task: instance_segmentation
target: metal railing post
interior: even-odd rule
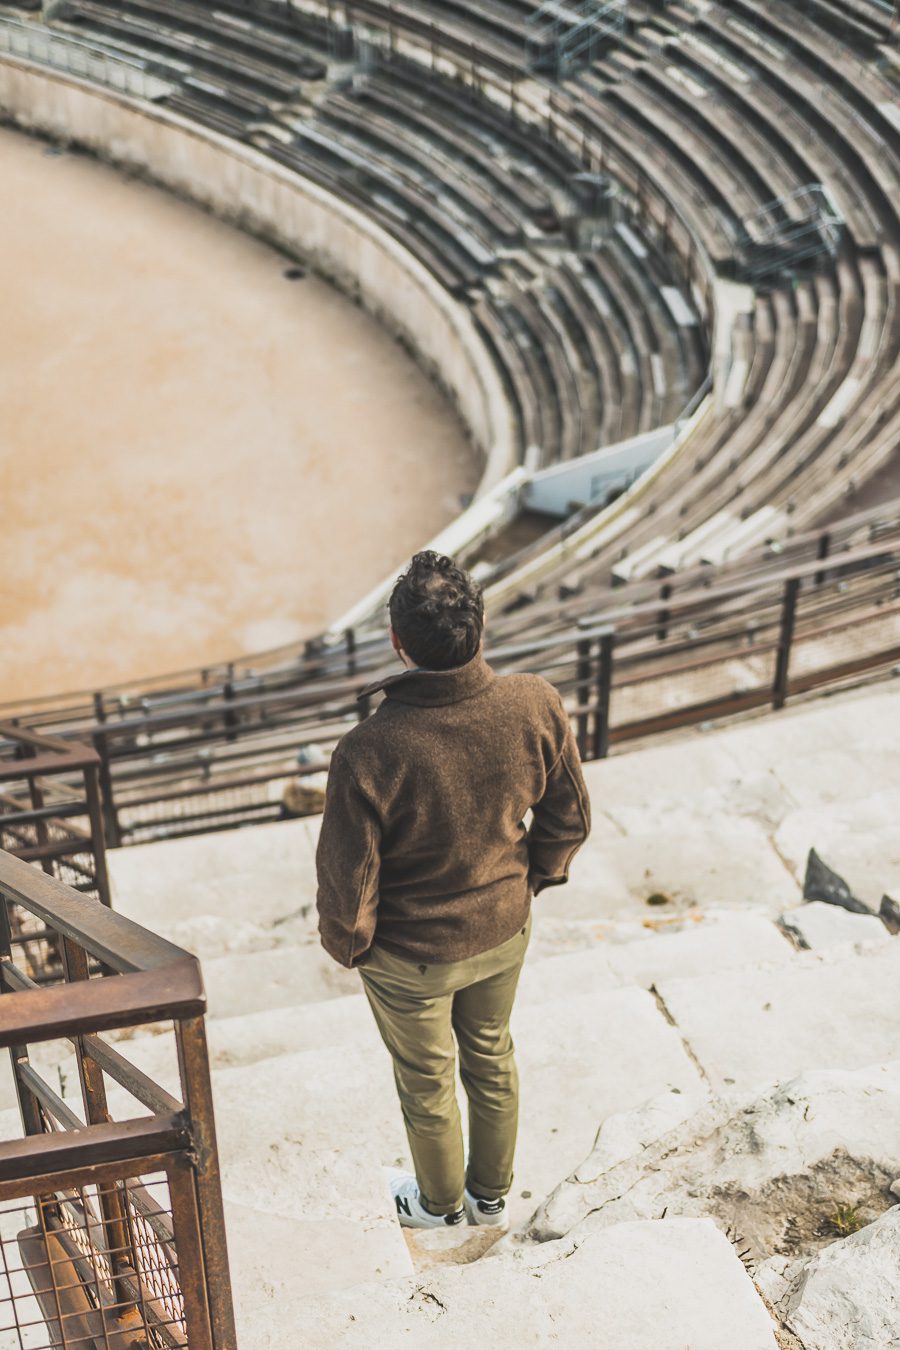
[[[236,729],[239,721],[237,713],[229,707],[224,714],[224,723],[226,730],[226,739],[231,742],[235,740],[237,733]],[[235,696],[235,691],[231,676],[223,685],[223,698],[226,703],[233,703]]]
[[[207,1282],[203,1277],[203,1243],[193,1167],[184,1155],[178,1155],[170,1160],[166,1170],[172,1213],[172,1225],[179,1262],[180,1284],[183,1299],[187,1340],[190,1350],[222,1350],[235,1344],[234,1340],[220,1344],[213,1337]]]
[[[120,846],[121,838],[113,787],[109,758],[108,735],[103,729],[94,732],[92,739],[92,744],[99,757],[98,777],[101,794],[101,802],[104,827],[104,843],[112,848]]]
[[[595,711],[594,732],[592,750],[592,757],[596,759],[607,757],[609,742],[609,715],[615,633],[611,631],[600,638],[596,693],[597,706]]]
[[[236,1342],[220,1174],[215,1131],[209,1058],[203,1017],[199,1016],[175,1022],[177,1047],[185,1110],[191,1125],[194,1147],[194,1182],[197,1217],[202,1254],[201,1269],[205,1271],[206,1289],[213,1350],[235,1350]]]
[[[22,1081],[19,1071],[19,1065],[28,1063],[27,1045],[11,1045],[9,1049],[11,1068],[23,1129],[26,1135],[38,1135],[43,1133],[43,1123],[37,1101]],[[7,897],[0,891],[0,954],[7,962],[12,960],[12,939]],[[5,990],[2,976],[0,976],[0,1000],[11,995],[10,991]]]
[[[591,643],[589,639],[582,639],[577,644],[576,682],[577,680],[576,697],[579,708],[584,707],[584,711],[578,711],[576,719],[576,739],[581,759],[587,758],[589,714],[586,707],[590,697],[591,655]]]
[[[789,664],[794,630],[797,600],[800,582],[799,578],[790,578],[785,583],[783,595],[781,621],[772,694],[772,709],[779,709],[783,707],[787,698]]]
[[[657,639],[661,641],[665,640],[668,636],[669,631],[668,626],[670,618],[670,611],[667,605],[659,613],[658,618]],[[664,603],[670,599],[673,588],[671,583],[665,582],[660,589],[660,600]]]
[[[136,1304],[123,1273],[123,1267],[139,1270],[139,1263],[129,1239],[124,1206],[121,1193],[117,1184],[98,1185],[98,1199],[108,1251],[116,1303],[120,1305],[120,1315]],[[81,1036],[75,1036],[75,1048],[86,1125],[102,1124],[110,1119],[105,1084],[102,1069],[86,1052],[85,1039]],[[71,982],[87,980],[90,974],[87,956],[83,948],[68,936],[62,936],[62,958],[66,981]]]
[[[108,907],[112,907],[106,858],[105,836],[100,786],[100,764],[84,769],[84,780],[93,853],[97,893],[100,901]]]
[[[818,542],[817,551],[817,559],[823,561],[829,556],[831,540],[830,532],[826,531],[821,536]],[[814,583],[817,588],[821,586],[825,579],[825,570],[815,573]]]

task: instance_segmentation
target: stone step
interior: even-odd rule
[[[668,1094],[602,1122],[592,1152],[540,1206],[528,1225],[528,1237],[541,1241],[577,1235],[585,1218],[594,1226],[661,1215],[708,1216],[740,1235],[742,1246],[754,1265],[788,1250],[794,1257],[812,1253],[835,1236],[834,1219],[842,1210],[859,1225],[873,1221],[900,1196],[896,1142],[900,1132],[900,1060],[853,1070],[813,1069],[761,1093],[727,1098],[710,1097],[694,1112],[684,1098]]]
[[[420,1350],[481,1350],[486,1344],[501,1347],[614,1347],[631,1350],[777,1350],[772,1322],[731,1244],[710,1219],[671,1219],[627,1223],[585,1235],[577,1244],[564,1240],[497,1256],[491,1254],[473,1265],[431,1269],[423,1276],[270,1307],[241,1336],[242,1350],[258,1350],[283,1343],[285,1325],[292,1328],[293,1344],[315,1346],[317,1350],[367,1350],[413,1344]]]
[[[775,925],[763,915],[727,912],[690,917],[677,925],[667,921],[650,929],[637,925],[566,925],[541,941],[542,923],[539,919],[518,990],[518,1007],[575,994],[587,994],[634,985],[647,989],[665,979],[794,959],[793,946]],[[304,1049],[337,1048],[367,1034],[371,1019],[357,973],[342,970],[315,944],[218,958],[203,964],[211,1015],[206,1026],[212,1066],[229,1067]],[[120,1048],[152,1076],[174,1071],[174,1060],[167,1038],[141,1028],[115,1040],[126,1042]],[[34,1049],[33,1061],[51,1069],[69,1051],[58,1042]],[[537,955],[566,942],[575,949],[550,956]]]
[[[108,852],[108,863],[114,908],[132,919],[168,936],[182,933],[187,940],[184,945],[204,956],[272,944],[284,925],[307,920],[315,900],[315,846],[319,825],[319,817],[244,827],[234,831],[153,842]]]
[[[691,913],[663,920],[645,920],[648,925],[561,921],[544,917],[542,896],[535,904],[535,927],[521,989],[522,998],[539,998],[545,990],[585,989],[612,988],[632,983],[648,986],[665,977],[786,959],[790,953],[790,943],[763,913]],[[359,975],[338,965],[324,951],[314,935],[304,942],[255,951],[236,952],[204,960],[203,969],[211,1018],[243,1016],[264,1010],[308,1004],[360,992]]]
[[[678,1036],[648,992],[633,988],[570,995],[516,1007],[513,1026],[521,1081],[522,1125],[512,1217],[526,1219],[536,1204],[591,1149],[598,1121],[610,1112],[639,1103],[658,1093],[702,1091],[701,1080]],[[283,1163],[297,1151],[296,1165],[329,1187],[330,1166],[310,1166],[311,1148],[325,1155],[366,1147],[380,1165],[408,1165],[406,1146],[389,1057],[363,998],[326,1005],[329,1015],[340,1006],[343,1039],[213,1071],[217,1123],[227,1181],[230,1158],[239,1173],[248,1165],[253,1172],[270,1149]],[[170,1090],[177,1091],[177,1066],[169,1038],[144,1038],[123,1049],[136,1064]],[[117,1111],[137,1114],[129,1098],[118,1089],[109,1096]],[[65,1086],[66,1098],[77,1099],[77,1083],[69,1076]],[[250,1135],[240,1124],[248,1113],[257,1123]],[[290,1212],[306,1212],[305,1203],[290,1201]],[[266,1102],[266,1118],[259,1124],[259,1101]],[[309,1023],[305,1045],[314,1040]]]
[[[788,707],[776,717],[681,736],[669,742],[584,765],[595,816],[593,834],[575,861],[569,885],[541,895],[541,916],[562,921],[641,917],[652,893],[666,895],[673,909],[716,906],[763,908],[773,916],[799,903],[808,848],[832,849],[828,860],[875,906],[900,874],[900,837],[894,826],[900,801],[900,762],[891,730],[897,724],[898,689],[851,691],[818,703]],[[111,851],[109,861],[115,904],[122,912],[207,957],[298,941],[314,930],[315,854],[319,816],[211,835],[171,840]]]
[[[347,1035],[340,1045],[329,1044],[213,1072],[213,1091],[230,1241],[243,1255],[262,1250],[260,1234],[269,1234],[278,1254],[274,1270],[260,1283],[260,1266],[242,1261],[233,1265],[237,1302],[251,1322],[269,1296],[279,1301],[297,1296],[308,1286],[307,1262],[284,1254],[309,1252],[321,1287],[397,1277],[411,1258],[392,1212],[382,1173],[383,1165],[410,1166],[389,1058],[362,998],[335,1001],[312,1011],[341,1009]],[[514,1225],[526,1220],[537,1204],[590,1150],[599,1118],[667,1092],[699,1099],[705,1090],[676,1030],[665,1020],[650,992],[632,987],[523,1003],[515,1018],[522,1097],[522,1125],[510,1214]],[[178,1085],[170,1038],[141,1038],[128,1052],[171,1091]],[[110,1091],[110,1107],[117,1117],[142,1114],[120,1089]],[[66,1084],[66,1097],[77,1100],[77,1083],[71,1075]]]
[[[332,1047],[305,1051],[214,1073],[214,1091],[225,1199],[251,1209],[273,1209],[280,1217],[317,1230],[316,1261],[334,1283],[358,1284],[371,1275],[372,1261],[377,1262],[383,1279],[407,1247],[391,1213],[381,1165],[409,1167],[409,1157],[389,1059],[369,1018],[361,1020],[358,1039],[336,1053]],[[664,1020],[650,994],[633,988],[524,1005],[515,1021],[522,1096],[521,1130],[515,1185],[509,1201],[512,1224],[526,1220],[539,1200],[577,1163],[593,1140],[598,1117],[665,1091],[699,1097],[704,1089],[674,1029]],[[255,1291],[237,1270],[238,1304],[259,1314]],[[366,1234],[373,1248],[367,1264],[360,1247]],[[339,1223],[355,1225],[356,1241],[351,1243]],[[295,1291],[303,1290],[303,1271],[296,1268]],[[291,1297],[286,1286],[278,1298]],[[259,1102],[267,1107],[261,1121]]]
[[[821,953],[799,952],[790,964],[716,972],[693,978],[664,980],[658,985],[660,998],[715,1092],[740,1092],[792,1077],[805,1069],[852,1069],[889,1061],[897,1057],[897,991],[900,986],[900,937],[855,950],[840,946]]]

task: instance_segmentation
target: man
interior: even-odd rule
[[[358,967],[379,1031],[393,1059],[395,1078],[416,1173],[395,1175],[391,1185],[401,1224],[418,1228],[460,1223],[506,1225],[505,1198],[512,1181],[518,1110],[518,1081],[508,1021],[529,936],[531,895],[567,880],[569,864],[591,828],[589,802],[568,717],[556,688],[535,674],[496,675],[483,657],[484,610],[480,587],[448,558],[429,551],[415,555],[389,597],[391,643],[407,670],[367,686],[360,698],[381,690],[386,696],[371,716],[344,735],[332,755],[317,856],[319,929],[325,950],[345,967]],[[467,1102],[469,1149],[466,1163],[455,1089],[456,1049]]]

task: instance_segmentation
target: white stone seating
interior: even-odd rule
[[[699,1206],[674,1219],[643,1211],[611,1217],[577,1218],[559,1241],[533,1242],[531,1217],[593,1151],[597,1135],[630,1153],[667,1129],[725,1112],[803,1073],[864,1074],[897,1057],[890,995],[900,980],[900,945],[877,920],[801,902],[807,848],[819,844],[869,904],[900,877],[895,821],[900,798],[898,691],[856,694],[585,766],[597,823],[567,886],[538,898],[535,932],[514,1018],[522,1087],[522,1131],[509,1213],[522,1234],[487,1250],[494,1237],[476,1231],[404,1235],[393,1217],[382,1168],[409,1163],[391,1070],[355,974],[338,969],[320,950],[314,929],[314,818],[117,850],[110,858],[118,909],[199,952],[210,998],[208,1033],[241,1350],[287,1344],[343,1347],[400,1344],[409,1332],[427,1346],[463,1347],[489,1335],[502,1345],[611,1344],[626,1350],[774,1346],[773,1324],[728,1240]],[[174,1046],[163,1028],[144,1028],[117,1039],[122,1052],[164,1086],[177,1087]],[[34,1049],[34,1062],[77,1109],[79,1089],[70,1050],[54,1043]],[[117,1119],[142,1112],[117,1088],[109,1097]],[[6,1137],[20,1131],[16,1112],[0,1114]],[[790,923],[799,924],[809,950],[799,950]],[[0,1109],[13,1106],[4,1075]],[[578,1341],[590,1325],[602,1340]]]

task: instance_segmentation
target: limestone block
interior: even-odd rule
[[[583,949],[526,961],[519,983],[517,1000],[522,1004],[563,997],[567,994],[581,994],[615,989],[620,983],[610,965],[607,945],[601,942]]]
[[[213,1084],[226,1194],[243,1204],[262,1204],[272,1190],[287,1214],[329,1213],[337,1202],[353,1217],[365,1213],[373,1182],[345,1161],[365,1154],[376,1171],[383,1165],[409,1165],[406,1144],[388,1053],[382,1046],[364,998],[350,998],[312,1008],[257,1014],[250,1032],[241,1018],[210,1024],[214,1065],[228,1055],[252,1056],[252,1033],[269,1017],[269,1048],[282,1051],[279,1056],[213,1071]],[[675,1031],[659,1013],[652,995],[634,988],[520,1005],[514,1016],[522,1105],[516,1177],[509,1207],[513,1225],[527,1218],[536,1203],[590,1151],[599,1118],[673,1089],[694,1092],[700,1080]],[[148,1041],[127,1050],[148,1073],[157,1068],[152,1045]],[[317,1047],[287,1054],[294,1028],[305,1046],[318,1037]]]
[[[776,820],[795,805],[769,768],[773,757],[757,756],[758,764],[747,767],[733,748],[734,729],[729,728],[708,736],[695,733],[665,745],[653,745],[618,753],[608,760],[584,765],[585,777],[592,794],[605,813],[625,831],[645,829],[670,818],[674,812],[692,813],[699,819],[710,812]]]
[[[664,927],[653,930],[648,941],[623,944],[612,947],[609,953],[609,965],[622,983],[635,983],[645,987],[674,976],[683,977],[705,974],[709,972],[772,962],[779,963],[791,960],[791,948],[768,917],[761,913],[707,912],[688,922],[677,932]]]
[[[776,1350],[771,1320],[728,1240],[709,1221],[675,1219],[627,1224],[585,1235],[579,1242],[550,1243],[517,1253],[492,1254],[471,1266],[437,1268],[416,1279],[365,1287],[281,1309],[282,1321],[261,1322],[245,1345],[252,1350],[278,1343],[278,1326],[292,1325],[298,1345],[311,1345],[320,1350],[368,1350],[410,1343],[424,1350],[481,1350],[486,1345],[538,1350],[548,1347],[615,1347],[619,1350],[737,1350]]]
[[[875,916],[849,912],[842,908],[819,901],[813,901],[787,911],[781,917],[781,925],[795,937],[802,948],[816,950],[842,944],[877,943],[890,941],[890,936],[883,922]]]
[[[534,1207],[534,1200],[547,1193],[585,1157],[593,1143],[600,1118],[676,1088],[685,1093],[696,1091],[700,1077],[686,1053],[676,1030],[662,1017],[651,994],[634,987],[614,991],[580,995],[516,1006],[512,1021],[521,1085],[520,1130],[516,1176],[510,1211],[513,1225],[525,1219]],[[522,1201],[521,1190],[528,1189],[534,1199]]]
[[[574,1171],[571,1180],[580,1187],[587,1186],[622,1163],[639,1155],[662,1137],[691,1119],[701,1107],[708,1104],[708,1095],[701,1084],[690,1092],[670,1092],[653,1097],[633,1110],[611,1114],[601,1123],[592,1152]]]
[[[671,897],[673,909],[682,910],[695,906],[768,908],[773,914],[800,901],[799,886],[772,848],[765,827],[749,818],[695,814],[677,810],[670,819],[644,823],[622,838],[600,845],[589,840],[575,860],[568,885],[540,893],[536,913],[552,917],[608,919],[634,915],[636,907],[649,916],[655,912],[646,906],[647,897],[658,891]]]
[[[807,1068],[855,1068],[889,1061],[897,1054],[896,991],[900,984],[900,944],[891,941],[848,957],[843,950],[830,954],[798,953],[787,966],[741,969],[660,983],[659,990],[669,1012],[704,1069],[715,1092],[741,1091],[791,1077]]]
[[[228,1200],[225,1204],[225,1218],[239,1343],[243,1345],[259,1316],[294,1299],[315,1296],[358,1283],[362,1279],[398,1279],[413,1274],[412,1262],[395,1220],[389,1214],[364,1225],[346,1218],[337,1206],[333,1216],[309,1218],[301,1213],[288,1217]]]
[[[217,1071],[212,1078],[224,1193],[229,1200],[286,1217],[314,1221],[338,1216],[355,1223],[367,1223],[378,1217],[394,1229],[397,1221],[383,1182],[382,1165],[406,1157],[406,1142],[388,1059],[365,1048],[345,1047],[338,1056],[328,1048],[261,1061],[251,1066]]]
[[[203,963],[203,975],[209,1002],[209,1012],[212,1017],[233,1016],[361,992],[358,972],[348,970],[333,961],[316,941],[304,946],[294,946],[222,956]]]
[[[17,1098],[9,1053],[4,1049],[0,1054],[0,1111],[3,1115],[15,1109],[18,1117]]]
[[[771,1291],[773,1306],[788,1328],[798,1337],[804,1350],[857,1350],[864,1345],[886,1350],[900,1346],[900,1206],[896,1206],[849,1237],[837,1240],[807,1260],[775,1263],[773,1268],[761,1273],[760,1284],[764,1291]]]
[[[900,813],[900,786],[883,786],[865,796],[845,798],[831,805],[802,808],[786,816],[775,835],[777,848],[799,879],[804,876],[809,850],[827,843],[828,861],[846,882],[851,892],[871,910],[877,911],[881,894],[900,883],[900,834],[896,823]]]
[[[115,909],[155,930],[188,917],[210,915],[230,923],[250,922],[266,928],[315,900],[314,831],[305,819],[260,825],[239,830],[155,842],[109,851],[108,860]]]
[[[854,1071],[808,1072],[757,1097],[748,1095],[735,1101],[687,1094],[662,1096],[602,1122],[594,1151],[538,1208],[526,1231],[541,1240],[577,1235],[588,1218],[593,1226],[668,1215],[710,1215],[739,1235],[757,1261],[786,1246],[809,1253],[835,1236],[828,1223],[839,1205],[859,1213],[865,1221],[882,1213],[896,1167],[894,1145],[900,1129],[900,1060],[892,1064]]]
[[[900,714],[900,693],[896,686],[860,690],[801,705],[790,705],[775,716],[768,716],[713,732],[716,743],[729,751],[740,771],[744,773],[776,765],[777,777],[798,805],[814,807],[846,799],[846,795],[867,796],[873,781],[900,787]]]
[[[704,974],[708,971],[791,959],[791,946],[766,914],[693,910],[688,913],[644,920],[649,926],[617,924],[583,924],[580,936],[577,924],[565,925],[560,939],[585,943],[585,949],[547,956],[547,942],[543,944],[544,958],[526,963],[518,996],[524,1000],[636,984],[645,988],[664,978]],[[540,917],[539,910],[535,928],[539,936],[550,922]]]

